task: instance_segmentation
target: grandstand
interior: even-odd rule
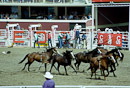
[[[58,25],[57,31],[68,31],[73,30],[76,23],[77,23],[82,26],[82,28],[90,30],[91,28],[93,33],[94,29],[96,31],[99,29],[101,29],[101,31],[105,31],[105,28],[110,28],[114,30],[112,31],[116,31],[125,32],[127,35],[127,39],[126,43],[127,49],[130,49],[129,46],[129,37],[128,33],[130,29],[128,25],[130,24],[129,19],[130,19],[129,15],[130,9],[129,0],[112,0],[114,1],[106,0],[1,0],[0,3],[0,13],[1,17],[0,22],[0,29],[5,29],[7,23],[13,24],[14,23],[18,23],[23,30],[29,30],[29,26],[32,24],[40,24],[42,25],[40,29],[41,30],[45,30],[50,31],[52,25]],[[82,18],[86,15],[87,19]],[[89,15],[91,15],[91,18],[89,18]],[[93,40],[91,39],[92,40],[91,43],[92,45]]]

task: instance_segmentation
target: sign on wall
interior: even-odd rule
[[[107,45],[120,46],[121,48],[122,44],[122,34],[117,34],[103,33],[98,33],[98,44],[103,45]]]

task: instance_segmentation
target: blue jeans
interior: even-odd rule
[[[51,39],[48,39],[48,46],[50,49],[52,46]],[[51,47],[50,46],[51,43]]]
[[[37,41],[38,47],[39,48],[40,48],[38,39],[34,41],[34,47],[35,49],[35,44]]]
[[[76,37],[76,42],[75,40],[76,44],[79,38],[79,45],[80,43],[80,37]]]
[[[69,40],[66,40],[67,44],[68,49],[69,47]]]
[[[58,39],[59,43],[59,48],[62,48],[62,41],[59,37]]]

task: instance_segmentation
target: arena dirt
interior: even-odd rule
[[[27,68],[23,71],[21,71],[25,63],[26,61],[27,63],[27,58],[22,64],[18,64],[18,62],[22,60],[27,53],[30,53],[36,51],[40,52],[45,50],[45,48],[7,48],[2,48],[1,46],[0,51],[0,86],[11,86],[36,85],[42,85],[45,80],[43,76],[44,72],[44,64],[40,70],[38,70],[38,67],[42,64],[40,63],[35,61],[31,66],[30,69],[31,72],[27,72]],[[100,72],[100,71],[97,72],[97,76],[99,76],[102,78],[100,80],[92,79],[90,79],[90,69],[89,71],[85,70],[89,67],[89,64],[87,63],[81,63],[80,69],[77,74],[75,73],[71,67],[67,67],[67,70],[69,75],[67,76],[65,75],[65,71],[62,65],[60,68],[60,73],[61,71],[62,75],[58,75],[58,73],[53,67],[52,73],[54,76],[53,80],[55,81],[56,85],[87,85],[91,86],[96,85],[100,85],[119,86],[130,86],[130,51],[124,50],[120,51],[123,52],[125,56],[123,62],[119,62],[119,65],[115,73],[118,76],[114,78],[112,72],[106,79],[106,81],[102,80],[105,78],[102,76],[100,76]],[[75,53],[82,51],[84,51],[85,50],[77,49],[73,49],[73,51]],[[2,54],[3,51],[11,51],[11,53],[9,54]],[[58,49],[60,53],[61,53],[67,49]],[[49,71],[51,65],[49,63],[47,69]],[[72,50],[72,49],[70,49],[68,50]],[[74,60],[73,63],[75,62]],[[94,78],[94,76],[92,77]]]

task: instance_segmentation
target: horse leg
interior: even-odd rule
[[[50,71],[50,73],[54,65],[55,69],[56,68],[54,64],[56,63],[54,62],[56,61],[52,60],[52,63]]]
[[[107,68],[107,71],[108,75],[107,73],[106,78],[109,74],[109,70]]]
[[[45,63],[45,72],[48,70],[46,69],[47,67],[47,63]]]
[[[60,72],[59,69],[60,65],[59,63],[57,69],[59,73],[60,76]]]
[[[77,59],[76,62],[74,64],[77,70]]]
[[[116,77],[117,77],[114,72],[113,70],[113,76]]]
[[[91,71],[91,78],[92,78],[94,71],[93,73],[93,69],[94,68],[90,67]]]
[[[114,63],[113,62],[110,66],[111,70],[109,71],[112,72],[114,71],[112,67]]]
[[[106,80],[106,76],[104,70],[101,71],[103,71],[104,79],[105,80]]]
[[[73,69],[76,73],[77,75],[77,72],[73,66],[72,65],[71,63],[70,67],[73,68]]]
[[[40,70],[43,64],[44,63],[42,63],[39,68],[39,70]]]
[[[79,67],[81,63],[81,61],[79,61],[78,64],[77,68],[79,71]]]
[[[54,66],[57,71],[58,71],[55,65]]]
[[[68,74],[66,68],[66,66],[64,66],[64,67],[66,74],[67,76]]]
[[[119,67],[119,64],[116,58],[117,67],[118,65]]]
[[[87,69],[87,71],[92,68],[90,67]]]
[[[24,68],[21,70],[23,71],[28,63],[29,62],[25,63]]]
[[[35,60],[30,61],[32,62],[28,62],[28,70],[30,73],[30,66],[33,62]]]
[[[98,69],[94,69],[95,77],[95,79],[97,79],[96,74],[96,70]]]

